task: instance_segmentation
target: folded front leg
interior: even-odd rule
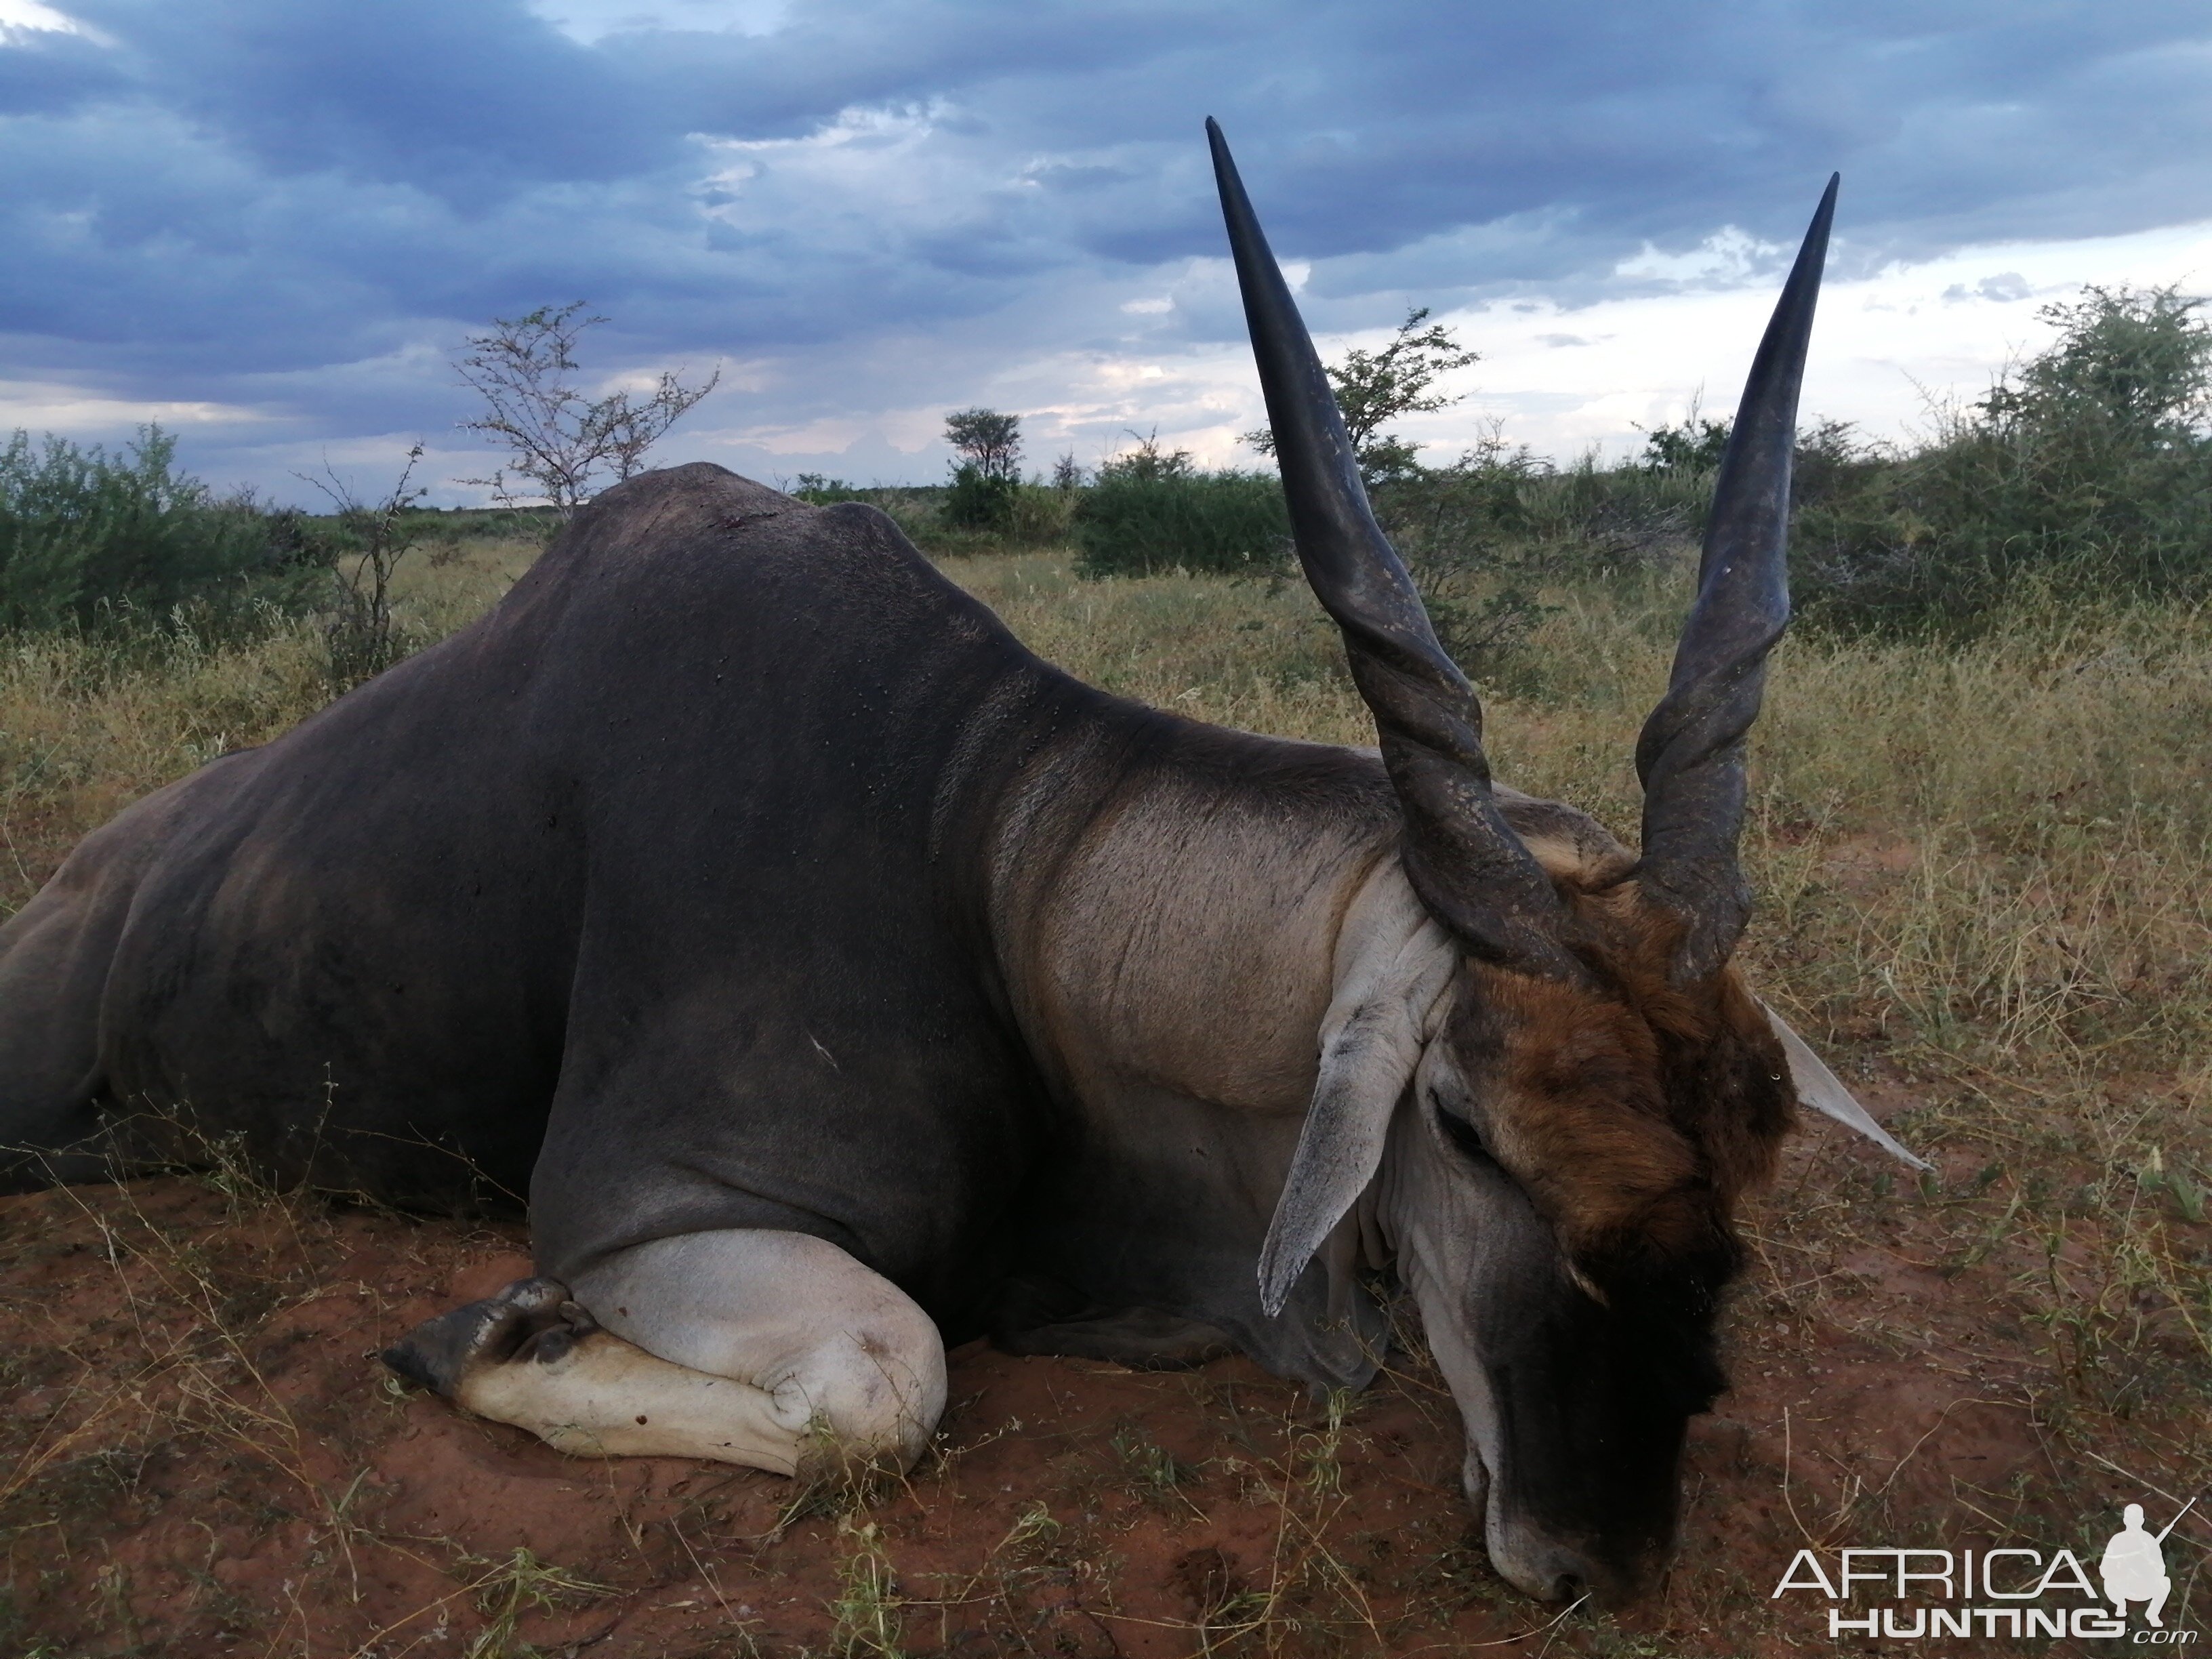
[[[476,1414],[526,1428],[560,1449],[580,1455],[689,1455],[806,1475],[882,1464],[907,1468],[924,1449],[945,1401],[943,1344],[933,1322],[905,1294],[834,1246],[806,1235],[749,1230],[678,1236],[623,1250],[578,1274],[571,1287],[545,1278],[519,1281],[494,1297],[430,1320],[384,1357],[395,1370],[432,1387]]]

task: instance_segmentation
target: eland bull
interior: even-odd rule
[[[538,1276],[427,1322],[386,1357],[403,1374],[570,1453],[709,1457],[788,1474],[920,1454],[945,1404],[947,1341],[1168,1365],[1239,1347],[1274,1372],[1323,1387],[1364,1384],[1385,1343],[1386,1272],[1408,1293],[1463,1417],[1465,1484],[1499,1571],[1534,1596],[1635,1595],[1671,1547],[1685,1422],[1717,1395],[1716,1309],[1740,1258],[1732,1221],[1806,1099],[1893,1147],[1730,965],[1750,902],[1737,862],[1747,736],[1787,608],[1783,549],[1796,405],[1833,197],[1824,198],[1755,362],[1717,487],[1693,611],[1636,757],[1646,792],[1640,855],[1581,812],[1492,784],[1476,702],[1370,512],[1327,381],[1217,131],[1208,131],[1304,571],[1341,633],[1380,754],[1219,730],[1106,696],[1040,662],[866,506],[810,507],[705,464],[646,475],[599,497],[489,615],[258,749],[218,758],[92,834],[0,935],[0,1131],[15,1188],[191,1162],[196,1137],[232,1137],[274,1175],[428,1209],[467,1209],[527,1188]]]

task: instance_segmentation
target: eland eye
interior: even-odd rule
[[[1449,1110],[1432,1094],[1431,1105],[1438,1123],[1455,1149],[1472,1161],[1494,1168],[1498,1161],[1486,1147],[1479,1131],[1473,1123]]]

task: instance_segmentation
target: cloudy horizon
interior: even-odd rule
[[[325,0],[0,0],[0,119],[8,125],[0,424],[113,444],[150,420],[177,434],[185,465],[217,485],[307,500],[297,474],[329,468],[374,491],[421,440],[435,501],[464,502],[493,457],[455,428],[472,410],[450,359],[490,318],[580,299],[611,319],[582,349],[595,386],[720,368],[723,381],[654,457],[713,459],[771,482],[813,471],[867,484],[941,478],[943,413],[977,403],[1022,414],[1031,467],[1070,452],[1086,466],[1147,430],[1214,465],[1256,465],[1235,439],[1260,418],[1200,131],[1218,115],[1325,354],[1379,343],[1412,306],[1427,306],[1484,359],[1451,381],[1464,402],[1404,428],[1443,459],[1491,428],[1549,456],[1626,453],[1654,422],[1729,409],[1787,257],[1830,169],[1845,176],[1834,257],[1806,391],[1807,409],[1895,441],[2051,337],[2037,312],[2085,285],[2212,284],[2212,175],[2204,167],[2212,15],[2178,5],[1863,5],[1845,20],[1805,7],[1431,6],[874,4],[866,0],[403,0],[369,9]]]

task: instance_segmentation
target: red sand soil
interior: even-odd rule
[[[1939,1266],[1933,1212],[1890,1202],[1847,1249],[1792,1243],[1793,1216],[1845,1191],[1874,1212],[1879,1163],[1819,1127],[1801,1137],[1778,1193],[1753,1219],[1753,1267],[1729,1316],[1733,1391],[1692,1428],[1680,1560],[1661,1594],[1617,1619],[1531,1604],[1492,1575],[1458,1492],[1459,1427],[1432,1371],[1413,1357],[1340,1414],[1238,1359],[1176,1374],[959,1350],[939,1451],[902,1486],[844,1511],[765,1474],[676,1460],[576,1461],[388,1379],[374,1356],[417,1321],[527,1271],[520,1229],[416,1219],[179,1177],[0,1200],[0,1537],[7,1543],[0,1652],[55,1656],[279,1654],[312,1659],[877,1652],[1176,1656],[1201,1653],[1456,1653],[1492,1643],[1523,1653],[1778,1655],[1801,1645],[1832,1651],[1822,1607],[1768,1598],[1800,1545],[1931,1541],[1985,1546],[2004,1534],[2075,1536],[2137,1491],[2063,1449],[2029,1401],[2044,1363],[2006,1288],[2028,1263],[2004,1240],[1967,1267]]]

